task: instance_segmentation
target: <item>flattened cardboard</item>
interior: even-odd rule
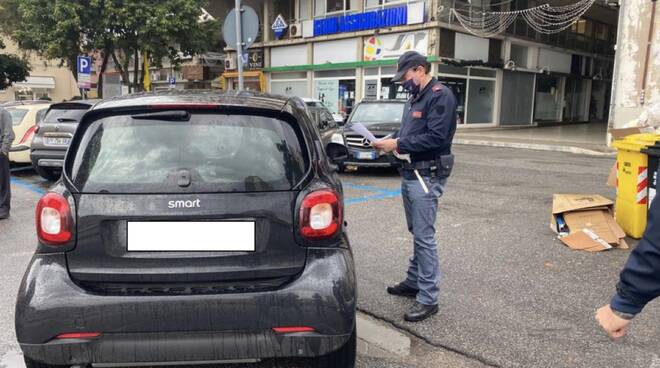
[[[610,216],[608,211],[596,210],[591,211],[578,211],[565,213],[564,218],[568,226],[571,233],[583,231],[581,229],[591,229],[596,235],[607,243],[618,243],[619,239],[610,228],[610,224],[606,217],[610,217]]]
[[[608,207],[613,205],[612,201],[600,195],[591,195],[569,194],[555,194],[553,197],[553,214],[558,214],[583,209],[590,209],[596,207]]]
[[[622,249],[628,249],[624,240],[625,234],[614,218],[612,209],[613,201],[599,195],[594,195],[556,194],[553,199],[553,210],[551,227],[556,233],[556,217],[561,214],[570,231],[569,235],[559,238],[563,243],[572,249],[593,252],[603,251],[616,247]]]
[[[617,248],[622,249],[629,249],[629,246],[626,241],[622,238],[623,239],[620,239],[619,243],[617,247]]]
[[[560,239],[560,240],[570,248],[576,250],[583,250],[592,252],[597,251],[601,251],[610,249],[604,245],[593,238],[583,231],[578,231],[571,234]]]

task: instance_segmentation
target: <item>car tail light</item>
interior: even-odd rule
[[[337,233],[341,226],[342,216],[342,207],[337,193],[331,190],[319,190],[307,194],[303,200],[300,210],[300,233],[305,239],[312,240],[317,240],[331,237]]]
[[[315,329],[311,327],[275,327],[274,326],[273,331],[280,334],[291,333],[311,332],[315,332]]]
[[[64,333],[57,336],[54,338],[59,340],[66,339],[93,339],[98,337],[101,336],[101,332],[81,332],[77,333]]]
[[[27,144],[31,143],[32,139],[37,131],[37,126],[35,125],[31,127],[30,127],[24,135],[20,141],[19,144]]]
[[[62,195],[55,193],[48,193],[39,200],[36,210],[36,218],[37,234],[40,241],[45,244],[50,245],[62,245],[70,241],[72,237],[73,224],[71,210],[68,201]]]

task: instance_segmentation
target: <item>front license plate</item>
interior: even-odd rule
[[[255,251],[255,221],[237,221],[235,222],[128,222],[127,231],[127,251],[173,251],[177,252],[204,251]]]
[[[363,160],[374,160],[376,157],[376,155],[374,151],[362,152],[362,151],[357,153],[357,158]]]
[[[65,146],[69,145],[71,138],[63,137],[45,137],[45,144],[49,145],[58,146]]]

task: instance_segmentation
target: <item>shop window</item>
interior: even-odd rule
[[[295,0],[279,0],[274,2],[274,6],[273,11],[274,9],[273,18],[271,24],[278,15],[282,15],[285,21],[289,22],[295,18]]]
[[[510,59],[514,62],[517,67],[521,67],[525,68],[528,67],[528,47],[523,46],[514,44],[511,45]]]
[[[463,78],[459,78],[442,76],[438,76],[438,80],[444,84],[447,88],[451,89],[457,101],[457,114],[458,124],[462,124],[465,120],[465,108],[467,84],[467,79]]]
[[[310,4],[310,0],[298,0],[299,4],[299,12],[298,19],[301,20],[306,20],[311,18]]]
[[[350,11],[352,9],[351,5],[357,0],[315,0],[315,16],[319,17],[328,14]]]
[[[608,25],[600,23],[597,23],[595,27],[595,35],[598,40],[607,41],[609,41],[609,36],[610,38],[609,31],[610,27]]]
[[[367,8],[379,7],[384,5],[395,4],[408,3],[411,1],[407,0],[365,0],[364,6]]]
[[[495,93],[495,82],[488,80],[471,79],[469,85],[467,119],[466,123],[471,124],[488,124],[493,123],[493,108]]]

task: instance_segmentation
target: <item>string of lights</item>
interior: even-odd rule
[[[519,18],[523,19],[529,26],[537,32],[544,34],[552,34],[560,32],[568,28],[580,18],[597,0],[580,0],[574,4],[559,6],[553,6],[546,4],[526,9],[510,11],[497,11],[499,12],[488,11],[472,8],[452,8],[451,10],[454,16],[467,31],[476,36],[483,37],[489,37],[503,32],[514,22]]]

